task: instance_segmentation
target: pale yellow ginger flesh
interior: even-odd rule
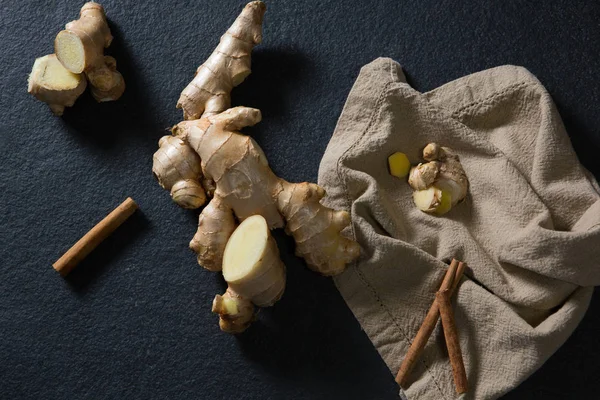
[[[408,158],[404,153],[400,152],[396,152],[388,157],[388,162],[389,170],[391,175],[399,178],[403,178],[407,176],[411,168],[410,162]]]
[[[423,149],[423,158],[428,162],[420,164],[410,170],[408,183],[414,190],[413,199],[417,208],[425,212],[443,215],[460,202],[464,200],[467,194],[469,184],[468,179],[457,154],[451,149],[447,147],[442,147],[435,143],[430,143]]]
[[[262,41],[262,24],[266,6],[262,1],[254,1],[247,4],[236,20],[222,37],[217,47],[207,60],[197,69],[195,77],[182,92],[176,107],[183,109],[185,120],[199,119],[203,114],[207,116],[219,113],[230,107],[231,103],[230,93],[232,88],[240,84],[251,73],[251,54],[253,47]]]
[[[240,295],[248,299],[258,306],[264,307],[273,305],[282,295],[285,287],[285,267],[279,257],[279,253],[275,242],[271,236],[267,223],[261,215],[254,215],[243,221],[232,234],[225,249],[223,257],[223,277],[228,283],[230,288]]]
[[[84,76],[80,74],[75,74],[67,70],[58,60],[54,54],[50,54],[36,59],[28,80],[28,91],[38,99],[48,104],[53,113],[59,116],[63,114],[65,107],[71,107],[79,96],[85,91],[86,85],[86,81]]]
[[[71,32],[67,31],[60,31],[55,40],[58,44],[58,48],[60,48],[61,62],[67,69],[76,73],[83,73],[85,66],[85,51],[82,40],[78,36]]]
[[[67,24],[64,30],[58,33],[55,39],[55,52],[58,58],[67,69],[74,73],[85,73],[92,89],[92,94],[96,100],[100,102],[116,100],[124,93],[125,85],[122,75],[116,69],[116,60],[112,57],[104,55],[104,48],[109,47],[113,38],[110,32],[103,7],[99,4],[94,2],[87,2],[81,9],[80,18]]]

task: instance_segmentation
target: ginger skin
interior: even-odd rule
[[[266,6],[261,1],[254,1],[247,4],[241,13],[222,37],[217,47],[205,62],[197,69],[195,77],[182,92],[177,103],[177,108],[183,109],[185,121],[172,128],[172,134],[183,140],[184,145],[187,146],[187,129],[198,124],[198,118],[217,114],[229,108],[231,102],[230,93],[234,86],[238,85],[250,74],[251,52],[254,46],[260,43],[262,39],[262,24]],[[183,155],[171,154],[171,166],[164,160],[160,168],[169,169],[189,163]],[[205,176],[198,177],[205,194],[212,197],[216,188],[214,181]],[[204,247],[198,249],[200,253],[208,251],[212,252],[213,244],[210,248]],[[210,261],[205,267],[212,270],[215,268]],[[194,242],[194,247],[203,246],[199,241]],[[167,191],[171,189],[161,184]],[[199,201],[196,208],[203,205]],[[160,173],[154,174],[160,179]],[[156,163],[153,169],[157,170]],[[224,249],[224,245],[218,245]]]
[[[436,143],[430,143],[423,149],[423,157],[428,163],[421,163],[411,169],[409,176],[408,183],[415,191],[413,197],[416,206],[423,211],[439,215],[443,215],[460,202],[464,200],[467,194],[469,182],[458,156],[452,149],[440,146]]]
[[[116,69],[116,60],[112,57],[104,55],[104,49],[110,46],[113,38],[109,29],[104,10],[100,4],[93,2],[87,2],[81,9],[79,19],[68,23],[63,31],[59,32],[54,43],[56,55],[62,64],[70,71],[77,74],[84,73],[89,81],[93,97],[99,102],[116,100],[124,93],[125,85],[123,77]]]
[[[214,197],[199,216],[198,228],[196,233],[188,246],[197,254],[197,260],[200,265],[211,271],[221,271],[222,267],[223,255],[229,238],[234,231],[237,225],[232,212],[228,205],[218,197]]]
[[[197,119],[204,115],[206,116],[218,114],[230,107],[231,103],[230,93],[233,88],[241,83],[251,73],[251,52],[254,46],[260,43],[262,39],[262,22],[266,7],[262,1],[254,1],[247,4],[241,13],[232,25],[222,37],[217,47],[207,60],[197,69],[195,77],[182,92],[176,107],[183,109],[184,119],[189,120]]]

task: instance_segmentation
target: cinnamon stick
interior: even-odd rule
[[[457,331],[452,308],[450,301],[450,290],[445,290],[436,292],[436,302],[438,303],[443,329],[453,374],[457,394],[466,393],[468,387],[466,374],[464,365]]]
[[[439,316],[439,309],[436,301],[434,300],[428,312],[403,361],[396,377],[396,381],[401,387],[406,388],[408,381],[408,376],[424,349],[428,340],[436,326]],[[464,272],[465,264],[455,259],[453,259],[445,275],[439,290],[446,290],[450,289],[453,294]]]
[[[53,264],[53,268],[63,276],[65,276],[96,247],[127,219],[133,214],[138,207],[133,199],[128,198],[97,224],[78,241],[62,256]]]

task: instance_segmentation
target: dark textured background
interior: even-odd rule
[[[179,94],[243,6],[243,1],[104,1],[115,40],[110,50],[127,82],[127,90],[119,102],[96,105],[87,91],[62,119],[52,116],[48,108],[26,93],[26,79],[35,58],[52,52],[53,37],[65,23],[77,17],[81,1],[0,1],[1,130],[0,205],[0,399],[335,399],[397,399],[397,385],[335,288],[332,281],[310,272],[292,254],[293,242],[279,232],[277,236],[289,276],[286,294],[276,306],[261,312],[259,322],[239,338],[220,333],[210,306],[214,294],[225,290],[220,276],[199,268],[187,244],[196,230],[197,213],[179,209],[151,177],[152,155],[165,129],[182,119],[175,107]],[[263,44],[254,51],[253,74],[234,93],[234,103],[261,108],[264,119],[260,126],[247,130],[263,147],[275,172],[290,181],[316,180],[319,162],[359,67],[379,56],[390,56],[403,64],[411,83],[422,92],[472,72],[507,63],[523,65],[540,78],[555,99],[582,162],[599,177],[600,122],[599,105],[600,6],[595,2],[365,1],[318,1],[281,0],[267,2]],[[573,336],[544,367],[505,399],[585,399],[598,397],[600,368],[600,299],[596,296],[586,317]],[[142,209],[94,252],[66,281],[50,266],[81,235],[127,196],[133,197]]]

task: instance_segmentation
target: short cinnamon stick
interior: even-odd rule
[[[444,290],[436,293],[436,302],[438,303],[443,329],[453,374],[457,394],[466,393],[468,387],[466,374],[464,365],[457,331],[453,312],[450,300],[450,290]]]
[[[439,309],[436,301],[434,300],[428,312],[403,361],[396,377],[396,381],[401,387],[406,388],[408,381],[408,376],[424,349],[428,340],[436,326],[439,316]],[[453,294],[464,272],[465,264],[455,259],[453,259],[446,273],[439,290],[445,290],[450,289]]]
[[[96,247],[127,219],[133,214],[138,207],[133,199],[128,198],[89,231],[78,241],[61,257],[53,264],[53,268],[59,272],[63,276],[65,276]]]

